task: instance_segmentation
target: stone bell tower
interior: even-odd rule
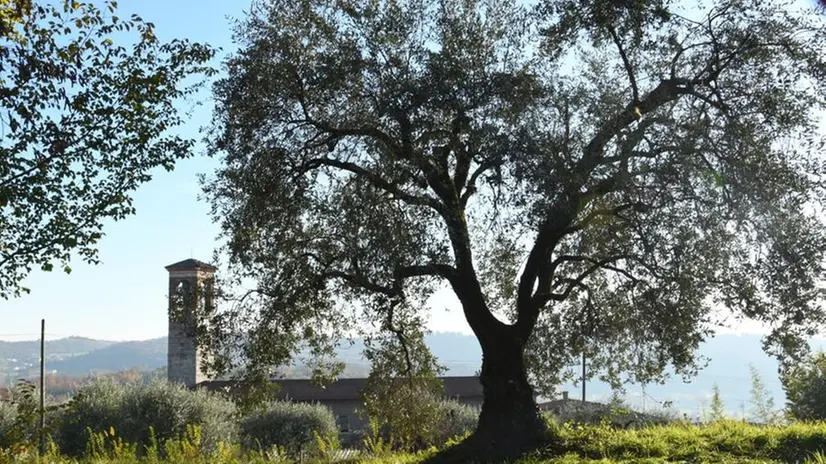
[[[193,314],[211,310],[214,306],[213,299],[213,283],[216,267],[194,259],[188,259],[165,267],[169,274],[169,289],[168,368],[168,381],[181,383],[191,388],[208,379],[200,367],[205,355],[204,349],[196,345],[194,336],[196,319]]]

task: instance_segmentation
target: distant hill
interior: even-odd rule
[[[52,357],[58,358],[64,356],[74,356],[78,354],[86,353],[110,346],[116,342],[91,339],[82,337],[69,337],[55,340],[47,340],[45,343],[45,351],[48,353],[47,358]],[[39,358],[40,342],[38,339],[33,341],[0,341],[0,362],[9,359],[32,360],[36,362]]]
[[[137,368],[143,370],[154,370],[167,364],[167,341],[166,337],[148,340],[115,343],[87,353],[53,362],[48,364],[48,369],[56,371],[61,374],[72,375],[84,375],[94,373],[104,373],[115,372]]]
[[[9,384],[20,378],[28,377],[39,372],[40,346],[40,340],[35,341],[18,341],[12,342],[0,341],[0,386]],[[45,341],[45,349],[47,365],[108,348],[117,342],[90,339],[81,337],[69,337],[61,339]]]
[[[716,336],[701,345],[700,354],[710,359],[709,365],[687,384],[678,378],[669,380],[664,385],[647,385],[644,396],[641,386],[628,386],[626,400],[638,409],[662,408],[660,402],[671,401],[675,410],[695,417],[702,407],[709,404],[714,383],[719,385],[723,400],[730,414],[738,417],[748,410],[750,382],[749,364],[754,363],[774,397],[776,406],[782,407],[785,400],[777,374],[777,363],[762,352],[759,335],[726,335]],[[71,337],[65,339],[48,341],[46,347],[47,369],[59,375],[82,376],[95,373],[102,374],[132,369],[151,371],[166,367],[167,341],[165,337],[145,341],[115,342]],[[481,349],[473,336],[456,333],[433,333],[426,340],[434,354],[447,369],[447,375],[473,375],[481,368]],[[36,365],[39,351],[39,341],[0,342],[0,381],[7,383],[14,378],[37,375]],[[339,358],[347,365],[343,377],[361,377],[369,374],[369,365],[361,354],[365,346],[359,339],[352,346],[345,342],[338,350]],[[589,382],[586,386],[587,400],[606,400],[611,394],[609,387],[598,382]],[[306,366],[297,365],[283,368],[285,377],[306,377],[310,371]],[[560,386],[559,391],[568,391],[571,398],[579,398],[582,391],[580,385],[568,384]],[[814,342],[815,348],[822,346],[824,341],[819,339]],[[18,370],[10,373],[16,365]]]

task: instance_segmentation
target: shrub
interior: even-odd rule
[[[0,401],[0,449],[5,448],[27,447],[32,444],[38,442],[40,428],[39,393],[35,384],[26,380],[22,380],[9,391],[9,398]],[[56,407],[48,397],[46,405],[47,423],[46,433],[49,433],[50,419]]]
[[[334,448],[338,442],[338,432],[334,415],[327,407],[319,404],[311,404],[280,401],[272,401],[263,405],[259,411],[242,419],[240,427],[242,443],[244,447],[261,451],[271,450],[275,447],[283,448],[287,453],[294,456],[303,451],[312,455],[321,454],[323,450],[318,441],[325,441],[328,448],[331,444]]]
[[[725,407],[723,403],[722,398],[718,384],[715,382],[713,385],[713,390],[712,399],[709,411],[707,415],[707,420],[711,422],[723,420],[725,419]]]
[[[435,428],[435,435],[428,445],[436,446],[440,447],[445,445],[449,440],[464,436],[473,432],[478,422],[479,414],[479,409],[458,402],[454,400],[444,400],[439,403],[439,415],[437,424]]]
[[[752,417],[756,420],[768,424],[774,424],[780,419],[781,413],[775,410],[774,401],[771,393],[766,386],[758,370],[754,364],[749,364],[751,379],[750,400]]]
[[[397,449],[410,451],[426,449],[433,440],[439,420],[440,405],[444,387],[438,376],[443,370],[424,342],[424,334],[420,329],[421,325],[413,321],[397,322],[402,330],[377,339],[363,352],[371,365],[371,372],[361,393],[365,409],[364,413],[371,424],[369,432],[376,440],[380,435],[386,443],[392,441]]]
[[[826,353],[819,352],[784,374],[781,381],[787,397],[787,411],[793,419],[808,421],[826,419]]]
[[[122,429],[132,440],[142,444],[148,443],[150,425],[159,443],[185,435],[188,426],[201,426],[201,447],[210,451],[214,449],[218,442],[232,443],[237,437],[236,412],[234,404],[220,395],[202,390],[191,391],[179,384],[173,384],[163,381],[154,381],[144,385],[132,385],[127,388],[122,410],[124,418]]]
[[[201,443],[204,450],[209,451],[215,448],[220,441],[231,442],[236,437],[235,409],[232,403],[218,395],[204,391],[190,391],[180,385],[157,381],[144,385],[119,385],[109,381],[99,381],[81,387],[69,406],[59,413],[58,429],[55,439],[62,452],[72,456],[82,455],[92,435],[113,429],[119,438],[137,445],[139,451],[150,445],[150,426],[157,439],[160,443],[186,435],[187,426],[202,426]]]
[[[663,425],[676,420],[667,410],[655,411],[648,411],[644,413],[636,412],[619,402],[611,404],[604,404],[591,402],[569,401],[563,401],[544,414],[546,420],[563,424],[568,423],[579,425],[605,425],[615,428],[623,429],[648,427],[658,425]]]
[[[57,415],[57,431],[54,438],[62,452],[70,455],[77,456],[83,453],[91,437],[87,430],[87,426],[95,433],[105,431],[111,426],[116,426],[120,432],[119,413],[125,394],[125,387],[110,381],[100,381],[88,385],[80,389],[67,408]]]
[[[17,415],[17,407],[9,401],[0,401],[0,447],[3,447],[3,440],[7,435],[9,431],[14,425]]]

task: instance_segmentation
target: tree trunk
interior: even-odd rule
[[[523,356],[523,348],[510,333],[511,327],[503,326],[501,331],[496,331],[497,336],[487,340],[479,337],[483,353],[482,369],[480,379],[483,386],[484,399],[478,425],[474,433],[459,445],[438,454],[429,462],[466,462],[487,463],[509,461],[515,459],[548,443],[547,427],[538,410],[532,389],[528,382]]]

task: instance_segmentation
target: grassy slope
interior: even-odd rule
[[[557,426],[555,430],[560,439],[560,447],[522,460],[520,464],[634,463],[653,463],[672,462],[697,463],[826,463],[821,453],[826,453],[826,423],[806,424],[795,424],[787,426],[755,426],[733,421],[723,421],[705,426],[695,426],[679,424],[634,430],[616,430],[606,426]],[[199,462],[208,463],[275,462],[266,456],[239,455],[236,447],[226,447],[220,455],[195,458],[190,447],[189,451],[164,461],[168,463]],[[392,454],[349,462],[363,462],[371,464],[419,463],[428,453],[417,454]],[[82,462],[109,463],[134,463],[140,461],[129,455],[117,457],[90,459]],[[64,458],[55,458],[48,461],[65,463],[76,462]],[[15,462],[37,462],[33,459]],[[0,454],[0,463],[7,462]]]
[[[556,428],[561,442],[559,447],[522,460],[521,464],[635,463],[660,463],[667,462],[700,463],[826,463],[826,423],[808,424],[794,424],[786,426],[754,426],[735,421],[723,421],[705,426],[681,424],[653,427],[636,430],[618,430],[605,426],[560,426]],[[388,464],[392,462],[417,462],[421,459],[410,455],[379,458],[368,462],[372,464]]]

